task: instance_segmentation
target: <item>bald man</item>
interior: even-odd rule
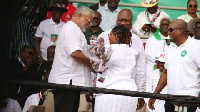
[[[87,28],[86,32],[84,32],[85,37],[87,41],[88,46],[90,43],[90,37],[94,36],[93,35],[98,37],[103,31],[99,25],[100,25],[102,19],[102,15],[97,11],[95,11],[95,13],[93,17],[92,25],[88,28]]]
[[[135,76],[138,91],[143,92],[144,92],[146,88],[145,83],[146,85],[146,65],[145,61],[144,48],[141,39],[133,33],[131,29],[132,29],[132,21],[133,17],[132,13],[130,9],[122,9],[118,14],[117,18],[116,25],[122,25],[127,27],[132,33],[132,41],[131,48],[135,49],[138,53],[137,60],[136,70],[134,70],[136,75]],[[108,35],[111,31],[111,29],[109,30],[104,32],[99,35],[98,38],[103,38],[106,45],[105,45],[106,47],[110,46],[109,38]],[[138,101],[138,109],[140,109],[142,108],[144,104],[144,101],[141,97]]]
[[[200,91],[200,84],[199,86],[200,80],[200,52],[195,52],[199,50],[200,46],[195,40],[187,36],[187,23],[183,20],[179,19],[175,19],[177,20],[172,21],[169,26],[168,29],[168,33],[173,44],[171,44],[168,48],[166,53],[165,68],[161,76],[157,86],[154,92],[155,93],[160,93],[163,88],[167,85],[167,94],[178,95],[183,95],[198,96]],[[165,112],[174,112],[175,108],[173,104],[167,101],[165,103]],[[149,102],[149,108],[153,110],[155,110],[154,105],[155,99],[150,99]],[[187,108],[187,112],[194,112],[196,111],[196,107],[192,106],[191,106]]]

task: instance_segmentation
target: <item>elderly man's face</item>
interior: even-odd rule
[[[160,26],[161,32],[166,33],[168,33],[168,27],[170,23],[171,22],[167,19],[163,19],[160,24]]]
[[[129,29],[131,29],[132,25],[132,16],[129,12],[125,11],[121,12],[120,12],[117,19],[117,25],[122,25],[128,28]]]
[[[86,28],[89,28],[92,24],[93,18],[92,14],[86,14],[88,15],[82,14],[78,15],[82,17],[80,17],[79,26],[83,33],[84,32],[88,29]]]
[[[196,39],[200,40],[200,21],[196,23],[195,26],[194,30],[195,32],[195,39]]]

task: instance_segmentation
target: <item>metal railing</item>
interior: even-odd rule
[[[74,90],[86,92],[98,93],[111,94],[128,96],[135,97],[153,98],[163,100],[170,102],[175,105],[175,111],[182,112],[187,112],[187,106],[195,106],[199,107],[200,105],[200,98],[192,96],[182,95],[176,95],[162,94],[158,94],[146,92],[131,91],[125,90],[106,89],[104,88],[90,87],[76,86],[64,84],[59,84],[49,83],[37,81],[33,81],[15,80],[6,81],[6,82],[7,83],[11,83],[21,85],[31,86],[43,88],[54,89],[59,89]],[[5,82],[1,82],[4,83],[5,83]]]

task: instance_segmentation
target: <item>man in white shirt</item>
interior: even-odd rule
[[[158,66],[155,61],[159,56],[163,53],[170,43],[170,40],[168,34],[168,27],[170,23],[170,18],[162,18],[160,24],[160,29],[157,29],[153,36],[152,36],[147,40],[145,50],[145,54],[147,66],[146,87],[146,92],[153,92],[155,88],[154,85],[155,84],[157,85],[159,78],[158,76],[160,76],[160,72],[158,68],[156,67]],[[164,105],[161,104],[165,103],[161,101],[157,101],[161,103],[156,103],[155,107],[157,107],[155,111],[156,112],[160,112],[164,109]],[[155,80],[156,77],[158,80]],[[157,74],[158,71],[159,72],[158,75]]]
[[[69,84],[81,86],[91,86],[90,69],[92,67],[90,63],[90,59],[87,58],[86,55],[88,51],[88,47],[87,42],[83,33],[91,25],[93,19],[94,13],[90,8],[86,7],[80,7],[74,14],[71,20],[66,23],[63,27],[59,35],[55,52],[54,60],[52,68],[49,77],[48,82],[52,83],[61,84]],[[54,93],[55,111],[58,112],[74,112],[78,111],[80,95],[80,91],[70,90],[55,90]]]
[[[55,3],[51,5],[48,10],[52,12],[52,17],[53,18],[42,21],[37,29],[35,36],[35,48],[38,58],[38,63],[42,63],[45,59],[47,62],[47,48],[52,45],[56,45],[56,41],[58,37],[58,35],[60,31],[64,24],[65,23],[60,20],[61,18],[63,13],[67,11],[67,9],[65,9],[65,5],[60,3]]]
[[[145,61],[144,48],[141,39],[132,32],[132,41],[131,48],[135,49],[138,53],[137,59],[137,63],[135,72],[137,75],[138,76],[136,80],[136,84],[138,85],[137,90],[141,92],[145,91],[145,83],[146,83],[145,79],[146,75],[146,66]],[[117,25],[123,25],[127,27],[127,28],[131,30],[132,24],[132,14],[131,10],[127,9],[122,9],[119,13],[117,19]],[[110,44],[108,34],[112,31],[110,30],[109,30],[102,33],[97,37],[99,38],[103,38],[105,43],[105,46],[109,46]],[[138,109],[142,108],[144,104],[144,100],[142,98],[138,100],[140,101],[139,102]]]
[[[97,11],[101,13],[102,17],[102,20],[100,26],[104,32],[105,31],[106,31],[111,29],[114,28],[117,17],[118,14],[121,9],[118,7],[118,5],[120,1],[121,0],[107,0],[107,3],[106,3],[104,8],[101,8],[97,10]]]
[[[135,22],[133,26],[133,30],[137,35],[144,36],[144,35],[149,37],[155,33],[160,24],[160,20],[164,17],[169,17],[169,15],[161,10],[158,6],[158,4],[159,0],[146,0],[141,2],[142,6],[147,8],[147,9],[139,14],[136,21]]]
[[[165,68],[161,76],[157,86],[154,92],[155,93],[160,93],[163,88],[167,85],[167,92],[168,94],[177,95],[185,95],[198,96],[200,91],[200,85],[199,87],[200,79],[199,81],[200,73],[200,52],[196,52],[198,51],[200,47],[199,42],[187,36],[187,24],[184,20],[180,19],[175,19],[177,20],[172,21],[169,26],[168,29],[168,33],[170,37],[171,42],[175,44],[171,44],[168,48],[166,53]],[[165,111],[168,112],[173,112],[175,108],[173,104],[167,101],[165,103]],[[154,110],[155,109],[153,105],[154,105],[155,99],[150,98],[152,99],[149,100],[149,105],[150,109]],[[196,108],[197,107],[191,106],[187,108],[187,112],[195,112]]]
[[[147,75],[146,79],[147,77],[146,84],[146,92],[153,92],[152,87],[152,77],[154,76],[150,76],[151,72],[153,71],[153,67],[156,65],[155,60],[157,58],[161,55],[160,54],[164,52],[166,45],[167,47],[170,43],[170,40],[168,36],[168,26],[170,22],[170,18],[163,18],[160,23],[160,29],[156,29],[158,30],[154,33],[154,35],[149,38],[146,43],[145,50],[145,54],[147,66]]]

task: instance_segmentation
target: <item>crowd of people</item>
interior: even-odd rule
[[[120,9],[119,4],[120,0],[99,0],[99,3],[89,7],[84,6],[76,8],[66,0],[54,0],[47,10],[47,17],[39,24],[35,33],[34,45],[28,44],[24,46],[20,49],[19,55],[15,54],[14,59],[8,61],[4,67],[5,79],[37,81],[59,84],[64,84],[77,86],[105,88],[109,89],[124,90],[155,93],[177,95],[187,95],[200,97],[200,53],[196,51],[200,48],[200,16],[197,12],[198,5],[197,0],[188,0],[187,5],[187,9],[188,13],[179,17],[175,20],[171,20],[168,14],[159,8],[159,0],[142,0],[141,5],[147,9],[139,14],[135,23],[132,23],[133,17],[133,12],[129,9]],[[31,111],[33,105],[37,105],[34,108],[45,103],[47,95],[53,95],[51,102],[54,108],[47,110],[52,112],[79,112],[80,95],[83,93],[78,90],[67,90],[30,87],[25,85],[17,85],[0,83],[0,112],[27,112]],[[175,112],[175,106],[169,101],[158,100],[151,98],[142,98],[111,94],[89,93],[85,93],[85,100],[92,104],[92,112]],[[187,112],[199,112],[198,108],[194,106],[187,106]],[[139,36],[148,36],[145,47]],[[47,112],[46,108],[42,108],[40,112]],[[142,108],[147,104],[146,110]]]

